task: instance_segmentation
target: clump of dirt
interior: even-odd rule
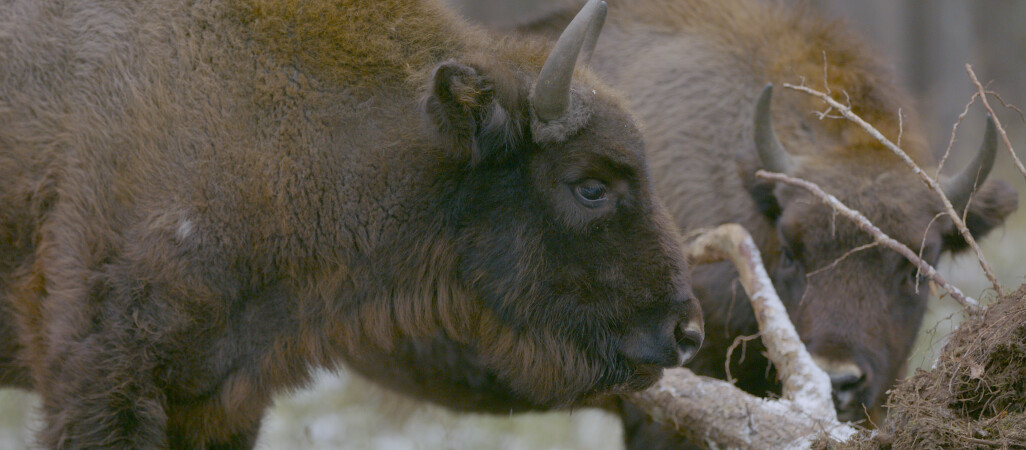
[[[917,373],[894,388],[889,398],[889,413],[882,427],[874,432],[865,432],[854,440],[852,447],[915,448],[1026,448],[1026,284],[1016,292],[990,305],[984,313],[968,319],[951,335],[934,369]]]

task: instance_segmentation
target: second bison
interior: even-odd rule
[[[735,221],[751,231],[802,340],[833,382],[835,404],[841,420],[855,420],[879,409],[886,391],[900,375],[926,309],[927,291],[915,266],[893,251],[880,247],[863,247],[873,239],[804,191],[755,179],[757,169],[783,172],[815,182],[849,206],[859,210],[882,229],[935,264],[943,253],[966,250],[966,243],[946,217],[938,217],[942,205],[905,164],[862,129],[848,121],[816,116],[824,105],[804,93],[764,88],[769,83],[805,84],[850,102],[853,110],[895,142],[901,132],[900,144],[919,165],[930,170],[936,165],[906,98],[881,60],[847,29],[807,12],[753,0],[642,0],[610,2],[610,24],[600,40],[591,66],[614,86],[625,92],[642,120],[656,187],[679,226],[688,231]],[[756,320],[729,264],[697,267],[693,284],[707,318],[706,346],[690,367],[698,373],[727,379],[724,358],[735,337],[756,334]],[[1003,222],[1017,207],[1017,195],[1006,183],[985,183],[997,144],[991,129],[974,163],[946,181],[946,192],[960,212],[964,210],[971,233],[979,238]],[[758,347],[733,354],[730,373],[741,387],[760,396],[780,389]],[[564,24],[567,15],[558,13],[521,30],[549,35]]]

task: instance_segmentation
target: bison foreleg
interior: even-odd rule
[[[167,447],[167,398],[157,375],[160,363],[158,347],[151,321],[147,324],[140,319],[153,303],[145,288],[125,280],[130,278],[109,273],[93,279],[88,290],[79,298],[66,291],[53,294],[44,300],[50,312],[43,330],[49,343],[45,356],[33,370],[35,386],[42,398],[42,410],[45,426],[38,435],[39,444],[46,448],[74,449],[85,448],[143,449]]]
[[[46,426],[39,436],[41,445],[47,448],[75,449],[82,448],[110,448],[141,449],[166,447],[166,431],[165,397],[155,384],[151,374],[153,365],[142,352],[126,351],[126,343],[110,337],[94,334],[81,341],[69,344],[59,351],[60,357],[48,365],[46,386],[41,386],[42,405]]]
[[[250,449],[255,447],[259,434],[261,423],[261,418],[259,417],[247,427],[232,434],[223,439],[217,439],[200,444],[196,442],[196,437],[195,429],[178,429],[172,426],[169,430],[169,448],[174,449],[184,449],[205,448],[209,450],[220,449]]]

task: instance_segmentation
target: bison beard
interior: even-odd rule
[[[506,411],[578,405],[599,394],[635,390],[651,384],[665,367],[682,364],[701,344],[702,316],[692,298],[678,235],[648,179],[641,136],[621,100],[574,63],[582,47],[591,48],[606,11],[603,2],[590,1],[551,50],[537,42],[495,41],[430,1],[354,1],[237,0],[213,2],[13,0],[0,7],[0,334],[0,383],[40,392],[45,425],[38,442],[48,448],[248,447],[254,445],[264,410],[276,394],[308,383],[311,368],[345,364],[395,389],[462,410]]]

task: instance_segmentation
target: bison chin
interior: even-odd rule
[[[460,342],[442,332],[427,338],[408,338],[395,343],[393,352],[383,355],[393,364],[382,364],[376,360],[354,360],[347,363],[352,369],[391,388],[458,411],[481,412],[502,414],[583,406],[606,394],[630,392],[649,387],[661,377],[664,364],[635,364],[624,358],[619,350],[619,339],[612,338],[591,343],[589,351],[582,351],[578,343],[548,335],[519,332],[493,322],[486,328],[493,332]],[[679,365],[676,356],[670,365]]]

